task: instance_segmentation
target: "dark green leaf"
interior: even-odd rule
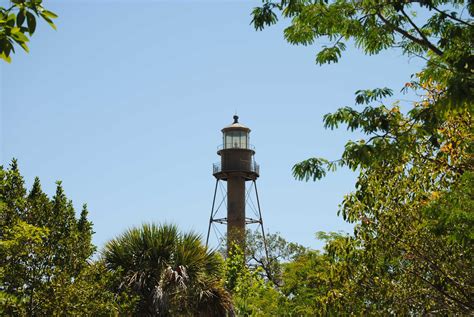
[[[35,32],[36,28],[36,19],[34,15],[30,12],[26,12],[26,17],[27,21],[28,29],[30,36]]]
[[[16,21],[18,27],[21,27],[23,24],[25,20],[25,11],[26,10],[22,9],[18,12],[17,16]]]

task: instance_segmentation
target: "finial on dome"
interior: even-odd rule
[[[239,117],[236,115],[233,116],[234,122],[232,123],[236,124],[234,123],[238,123],[238,121]]]

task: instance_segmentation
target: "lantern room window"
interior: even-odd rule
[[[235,148],[242,148],[247,149],[248,147],[248,132],[244,131],[228,131],[224,133],[224,149]]]

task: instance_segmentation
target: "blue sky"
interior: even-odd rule
[[[152,221],[177,223],[183,230],[193,230],[205,236],[210,211],[215,180],[212,175],[212,163],[219,161],[216,150],[221,141],[221,128],[231,123],[235,110],[240,115],[240,121],[252,129],[251,142],[256,148],[256,160],[262,167],[258,184],[265,226],[271,232],[280,232],[286,239],[314,248],[322,247],[314,237],[316,231],[351,231],[351,226],[336,215],[344,194],[353,190],[356,174],[341,170],[316,183],[296,181],[291,174],[292,164],[312,156],[337,158],[347,140],[361,137],[344,130],[324,130],[321,116],[342,106],[353,106],[354,90],[388,86],[397,91],[421,65],[419,61],[409,60],[396,50],[373,56],[366,56],[351,47],[339,63],[320,67],[313,63],[318,46],[296,47],[285,42],[282,33],[284,23],[257,33],[250,24],[250,11],[260,1],[45,1],[45,6],[59,15],[56,32],[41,22],[31,42],[29,55],[18,50],[11,64],[0,63],[1,79],[1,162],[6,166],[13,157],[17,157],[28,187],[38,175],[47,194],[54,195],[55,180],[62,180],[66,192],[78,211],[87,202],[96,233],[93,241],[100,246],[129,227]]]

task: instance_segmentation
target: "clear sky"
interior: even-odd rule
[[[215,181],[212,175],[212,164],[220,159],[215,150],[221,141],[221,128],[231,123],[236,110],[241,122],[251,128],[251,142],[256,148],[256,159],[262,168],[258,184],[265,228],[272,232],[280,232],[286,239],[314,248],[322,247],[314,237],[316,231],[351,231],[352,227],[336,215],[344,194],[353,190],[356,175],[346,170],[341,170],[316,183],[295,181],[290,170],[294,163],[313,156],[338,158],[346,141],[360,137],[344,130],[324,130],[321,116],[342,106],[353,106],[354,90],[388,86],[397,91],[419,67],[419,62],[409,60],[396,51],[368,57],[351,47],[339,63],[320,67],[314,63],[317,46],[297,47],[286,43],[282,35],[283,23],[259,33],[250,24],[250,11],[260,1],[45,1],[43,5],[59,15],[56,32],[41,22],[31,42],[29,55],[18,50],[11,64],[0,63],[1,79],[1,162],[7,166],[12,157],[17,157],[28,187],[38,175],[46,192],[53,196],[56,180],[62,180],[66,193],[79,212],[82,204],[87,202],[96,233],[93,241],[100,246],[127,228],[146,222],[173,222],[184,230],[194,230],[205,237],[210,211]]]

